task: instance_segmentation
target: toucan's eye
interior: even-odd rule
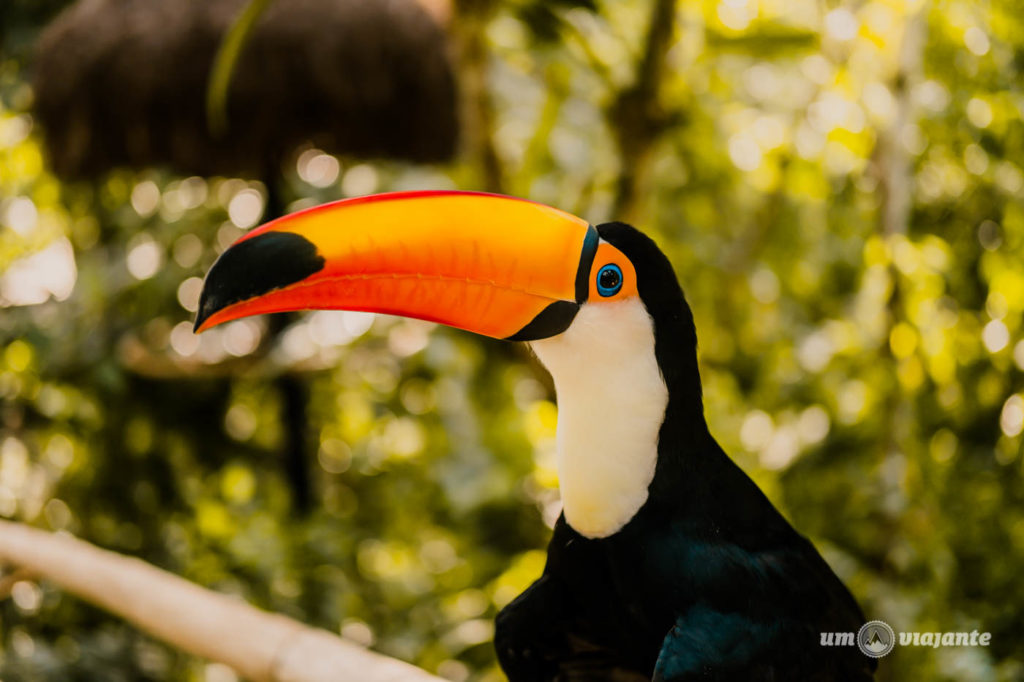
[[[623,277],[621,268],[614,264],[606,264],[600,268],[597,277],[597,289],[599,294],[603,297],[609,297],[614,295],[620,291],[623,284]]]

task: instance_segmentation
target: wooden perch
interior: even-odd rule
[[[323,630],[312,628],[281,615],[264,612],[241,601],[198,586],[140,560],[101,549],[78,539],[34,529],[17,523],[0,520],[0,562],[10,564],[56,584],[66,590],[133,623],[142,630],[186,652],[226,664],[252,682],[443,682],[439,678],[404,662],[365,649]]]

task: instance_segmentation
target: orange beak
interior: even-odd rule
[[[280,218],[246,234],[222,254],[206,276],[195,326],[197,333],[227,321],[256,314],[305,309],[338,309],[384,313],[433,321],[495,338],[527,341],[553,336],[566,330],[589,293],[589,271],[599,242],[596,229],[583,220],[553,208],[517,198],[489,194],[444,191],[440,192],[401,192],[342,200]]]

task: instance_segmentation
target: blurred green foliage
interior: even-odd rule
[[[906,631],[990,631],[991,647],[934,649],[901,647],[881,662],[879,680],[1012,680],[1024,677],[1024,456],[1024,169],[1024,21],[1015,0],[820,3],[809,0],[726,0],[681,4],[660,92],[670,123],[650,155],[633,218],[669,252],[696,315],[708,417],[713,433],[802,532],[811,538],[860,600],[866,614]],[[26,83],[32,37],[59,4],[13,1],[0,8],[0,450],[0,515],[77,535],[176,572],[188,579],[343,634],[455,680],[500,680],[490,645],[493,615],[540,573],[548,528],[558,510],[553,444],[556,409],[550,383],[523,349],[409,321],[342,313],[311,313],[274,335],[263,320],[240,321],[197,338],[189,330],[200,278],[223,247],[259,220],[267,188],[238,178],[177,178],[160,171],[116,172],[89,185],[64,185],[47,173]],[[629,82],[644,39],[649,2],[499,4],[487,16],[489,92],[496,116],[492,139],[510,191],[599,220],[609,219],[620,168],[606,107]],[[22,581],[0,608],[2,680],[232,680],[232,672],[179,654],[45,584]],[[479,186],[479,171],[468,160],[435,169],[336,158],[309,149],[298,152],[285,173],[290,209],[369,191]],[[305,519],[293,515],[279,457],[283,433],[273,377],[299,371],[311,384],[317,508]]]

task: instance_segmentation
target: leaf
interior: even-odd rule
[[[232,77],[240,55],[254,26],[273,0],[249,0],[225,35],[217,52],[211,69],[206,98],[207,125],[212,135],[218,137],[226,132],[228,123],[227,118],[227,99]]]

